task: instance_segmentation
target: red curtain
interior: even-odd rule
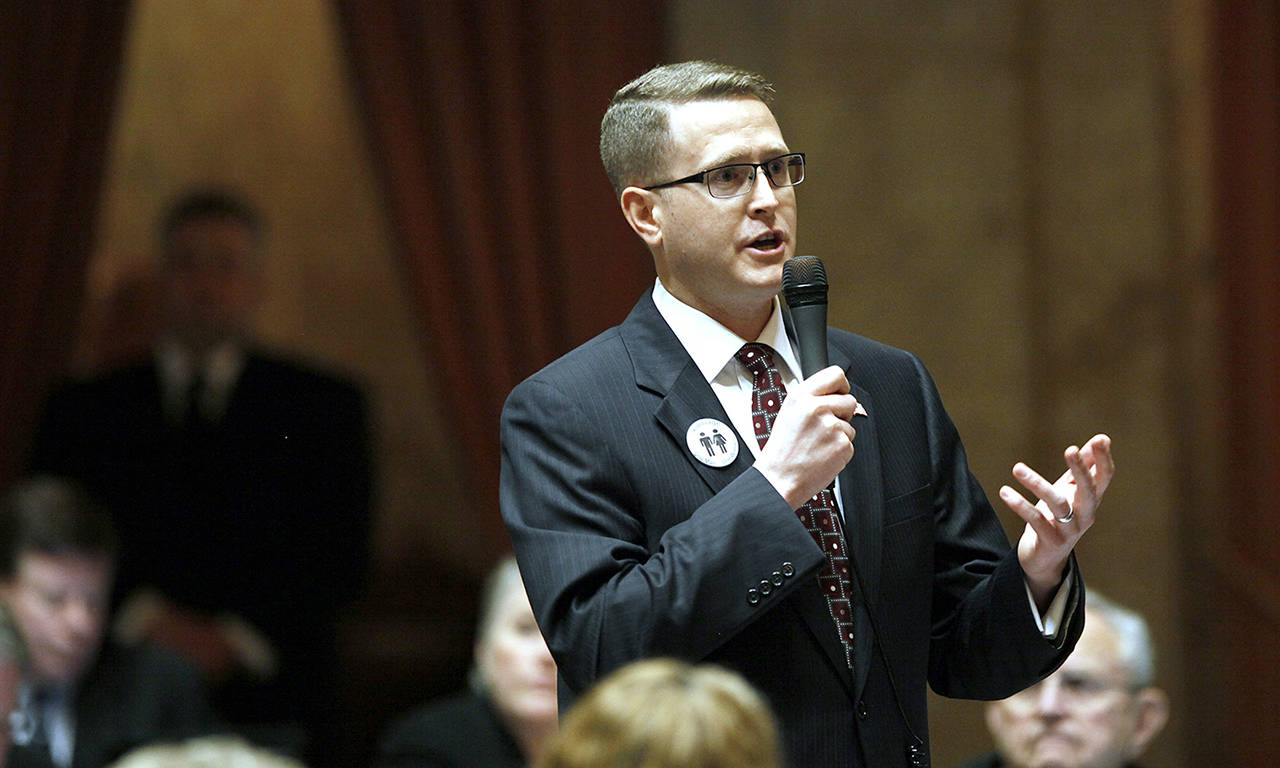
[[[1210,567],[1197,569],[1189,622],[1197,638],[1190,646],[1192,711],[1200,733],[1207,737],[1192,741],[1191,764],[1220,764],[1248,768],[1277,765],[1280,755],[1280,736],[1272,706],[1280,681],[1274,639],[1280,631],[1280,503],[1280,127],[1280,4],[1273,0],[1217,0],[1212,5],[1214,106],[1217,244],[1221,267],[1225,400],[1220,406],[1226,441],[1226,489],[1221,518],[1211,522],[1215,540],[1205,557]]]
[[[4,271],[0,283],[0,486],[13,478],[25,464],[24,456],[41,400],[52,380],[60,375],[71,350],[80,308],[120,67],[128,0],[62,0],[56,3],[6,0],[0,3],[0,261]]]
[[[438,2],[337,0],[336,6],[375,165],[381,179],[411,301],[416,308],[442,410],[450,424],[476,511],[477,533],[506,542],[497,513],[498,417],[508,391],[525,376],[581,341],[621,320],[653,276],[650,257],[624,223],[598,158],[598,125],[613,91],[660,60],[662,7],[653,1],[442,0]]]

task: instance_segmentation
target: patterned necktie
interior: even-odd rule
[[[826,556],[827,563],[820,572],[818,580],[843,647],[847,664],[852,670],[853,630],[851,603],[852,586],[849,563],[840,515],[832,488],[828,487],[804,503],[795,512]],[[771,433],[772,426],[786,394],[781,375],[774,362],[772,349],[764,344],[748,343],[743,346],[735,356],[753,375],[752,417],[755,434],[760,447],[764,448]]]

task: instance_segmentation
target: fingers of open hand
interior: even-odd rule
[[[1041,536],[1057,536],[1060,528],[1068,526],[1073,522],[1074,514],[1071,500],[1061,493],[1062,481],[1056,486],[1020,462],[1013,467],[1014,477],[1040,501],[1034,505],[1021,494],[1006,484],[1000,490],[1000,496],[1007,506],[1022,518]]]
[[[1071,515],[1079,514],[1083,517],[1091,517],[1097,505],[1100,492],[1097,488],[1095,477],[1085,462],[1085,457],[1082,451],[1073,446],[1067,449],[1064,455],[1068,465],[1068,472],[1070,479],[1067,484],[1068,488],[1074,491],[1074,499],[1069,499]]]
[[[1115,471],[1115,467],[1111,449],[1111,440],[1106,434],[1099,434],[1090,439],[1079,452],[1085,466],[1090,468],[1096,495],[1100,496],[1106,489]]]

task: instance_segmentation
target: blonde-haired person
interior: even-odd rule
[[[605,678],[574,706],[563,720],[561,728],[535,768],[777,768],[781,765],[779,738],[775,718],[762,696],[739,674],[711,664],[695,665],[671,659],[651,659],[631,663]]]
[[[230,736],[209,736],[192,738],[181,742],[143,746],[130,751],[109,766],[111,768],[307,768],[302,762],[253,745],[238,737]]]
[[[514,557],[502,559],[490,573],[481,596],[470,689],[460,694],[431,702],[399,718],[385,733],[379,747],[375,768],[461,768],[478,765],[487,768],[523,768],[534,762],[556,729],[558,709],[555,663],[538,628]]]

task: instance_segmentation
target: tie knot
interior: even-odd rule
[[[751,342],[743,345],[735,355],[736,359],[750,371],[757,376],[765,372],[777,370],[773,355],[773,350],[765,344]]]

